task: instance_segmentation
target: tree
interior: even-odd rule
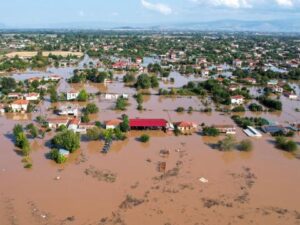
[[[85,112],[81,118],[81,120],[84,124],[85,123],[91,122],[90,121],[88,113]]]
[[[98,127],[94,127],[92,128],[87,130],[87,136],[89,140],[99,140],[99,139],[101,135],[102,130]]]
[[[84,88],[83,90],[81,90],[79,94],[77,99],[79,100],[77,101],[87,101],[89,96],[88,95],[88,94]]]
[[[127,115],[123,114],[125,115],[122,115],[122,122],[120,124],[120,129],[122,132],[126,132],[129,131],[130,127],[129,123],[129,119]]]
[[[184,112],[185,109],[182,107],[178,107],[176,110],[176,112]]]
[[[232,111],[233,112],[245,112],[245,108],[242,106],[237,106],[233,108]]]
[[[220,133],[218,129],[214,127],[204,127],[203,130],[203,135],[206,136],[211,136],[215,137],[220,135]]]
[[[101,134],[102,137],[105,141],[109,141],[113,140],[114,134],[114,130],[112,129],[106,129],[108,130],[103,130]]]
[[[33,125],[35,124],[30,123],[32,124],[28,124],[26,127],[27,131],[28,129],[30,134],[33,138],[36,138],[38,135],[38,129]]]
[[[243,140],[239,143],[238,148],[240,151],[251,151],[253,147],[251,140]]]
[[[23,150],[22,151],[22,152],[24,156],[28,156],[30,152],[30,145],[28,140],[24,132],[20,132],[20,134],[19,132],[15,138],[15,145]]]
[[[18,134],[23,132],[23,128],[22,125],[18,124],[16,124],[13,129],[13,134],[15,138]]]
[[[250,111],[255,112],[259,112],[263,111],[263,107],[262,106],[255,103],[251,103],[253,104],[250,104],[248,108],[249,108]]]
[[[140,141],[144,143],[148,142],[150,140],[150,136],[146,134],[142,134],[140,137]]]
[[[139,75],[136,83],[135,86],[138,89],[149,89],[151,87],[152,81],[151,83],[151,78],[146,74],[142,74],[140,75]]]
[[[127,104],[128,106],[127,99],[123,98],[124,97],[119,97],[117,100],[115,109],[117,110],[121,110],[122,111],[126,110]]]
[[[71,153],[78,149],[80,146],[80,135],[70,130],[66,130],[58,134],[52,139],[52,143],[57,147],[59,148],[63,148],[71,152]]]
[[[64,155],[60,154],[59,155],[59,150],[57,149],[52,149],[49,155],[50,155],[50,158],[55,161],[57,162],[55,163],[61,164],[65,163],[67,160],[67,159]]]
[[[89,113],[91,114],[96,113],[100,110],[99,109],[96,105],[97,104],[91,103],[87,104],[87,105],[84,110],[84,112]]]
[[[297,143],[292,140],[288,140],[286,137],[280,136],[278,138],[277,136],[275,140],[276,144],[276,147],[285,151],[291,152],[295,152],[298,148]]]
[[[50,100],[52,103],[57,102],[58,102],[59,98],[56,90],[54,86],[52,86],[49,91],[50,95]]]
[[[235,138],[231,135],[229,135],[224,138],[226,139],[224,139],[220,141],[219,141],[218,145],[220,150],[223,151],[229,151],[234,147],[235,143]]]
[[[136,81],[134,80],[136,80],[134,75],[130,74],[126,74],[123,78],[124,83],[132,83]]]

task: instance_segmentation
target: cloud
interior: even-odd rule
[[[187,0],[189,1],[203,6],[214,7],[220,7],[236,9],[249,8],[263,8],[268,9],[276,7],[283,8],[299,8],[300,4],[300,0]]]
[[[292,7],[294,5],[292,0],[276,0],[276,1],[279,6],[288,7]]]
[[[239,8],[251,8],[252,6],[249,0],[191,0],[192,2],[197,3],[203,5],[213,6],[218,7],[225,7],[238,9]]]
[[[155,11],[165,15],[169,15],[172,14],[172,10],[168,5],[161,3],[152,3],[145,0],[141,0],[141,3],[143,7],[149,10]]]

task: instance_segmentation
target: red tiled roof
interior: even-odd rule
[[[183,121],[175,123],[178,127],[192,127],[197,126],[195,123],[187,121]]]
[[[70,123],[71,124],[76,124],[74,125],[78,124],[76,125],[80,124],[80,120],[77,118],[75,118],[71,120]]]
[[[122,124],[122,120],[117,119],[113,119],[113,120],[106,121],[106,125],[110,126],[114,125],[112,126],[116,126],[120,124],[121,122]]]
[[[12,103],[12,104],[19,105],[25,105],[29,104],[29,101],[20,99],[21,100],[17,100]]]
[[[243,99],[245,98],[241,95],[235,95],[237,96],[233,96],[230,98],[235,99]]]
[[[167,123],[168,122],[164,119],[130,119],[129,123],[130,125],[130,127],[165,127]]]

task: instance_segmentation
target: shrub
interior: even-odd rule
[[[289,152],[293,152],[297,150],[298,148],[297,143],[282,136],[278,136],[280,137],[276,137],[276,147],[285,151]]]
[[[253,147],[252,142],[249,140],[243,140],[239,143],[238,148],[238,150],[243,151],[251,151]]]
[[[235,139],[232,135],[228,135],[227,137],[226,135],[226,138],[220,141],[219,142],[218,144],[219,150],[224,151],[228,151],[232,150],[232,149],[235,145]]]
[[[219,130],[214,127],[204,127],[203,130],[203,135],[206,136],[211,136],[215,137],[220,135],[220,134]]]
[[[237,106],[233,108],[232,111],[233,112],[245,112],[245,108],[242,106]]]
[[[99,140],[99,139],[101,135],[101,130],[100,128],[96,126],[97,127],[94,127],[90,129],[87,130],[87,136],[89,140]]]
[[[148,142],[150,140],[150,136],[146,134],[144,134],[140,136],[140,141],[144,143]]]
[[[86,91],[87,90],[82,89],[84,90],[81,90],[78,96],[78,101],[83,101],[83,102],[88,100],[89,95],[88,94]]]
[[[125,111],[128,104],[127,99],[121,97],[120,96],[117,100],[115,109],[118,110]]]
[[[248,106],[248,107],[250,111],[255,112],[259,112],[263,111],[263,107],[262,106],[255,103],[253,103]]]
[[[80,147],[80,135],[70,130],[66,130],[66,131],[60,133],[53,137],[52,142],[55,146],[59,148],[63,148],[71,152],[71,153],[73,152]]]
[[[184,112],[186,110],[182,107],[178,107],[176,110],[176,112]]]
[[[94,114],[92,113],[96,113],[100,110],[99,109],[96,105],[96,104],[93,103],[89,103],[89,105],[88,103],[84,110],[85,113]]]

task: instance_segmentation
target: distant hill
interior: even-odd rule
[[[181,23],[165,25],[157,26],[156,29],[177,29],[198,30],[207,31],[211,30],[220,31],[250,31],[255,32],[253,31],[262,32],[300,32],[300,22],[293,20],[284,20],[262,21],[250,21],[228,20],[223,20],[221,21],[202,22],[196,23]]]
[[[296,20],[281,20],[259,21],[226,20],[219,20],[221,21],[187,22],[178,22],[158,24],[143,24],[125,23],[109,22],[101,21],[79,22],[62,23],[50,24],[42,24],[30,25],[22,26],[22,25],[10,27],[0,23],[0,28],[11,29],[22,29],[26,28],[31,29],[71,29],[86,30],[90,29],[99,30],[153,30],[157,31],[162,30],[179,30],[202,31],[238,31],[261,32],[300,32],[300,22]]]

